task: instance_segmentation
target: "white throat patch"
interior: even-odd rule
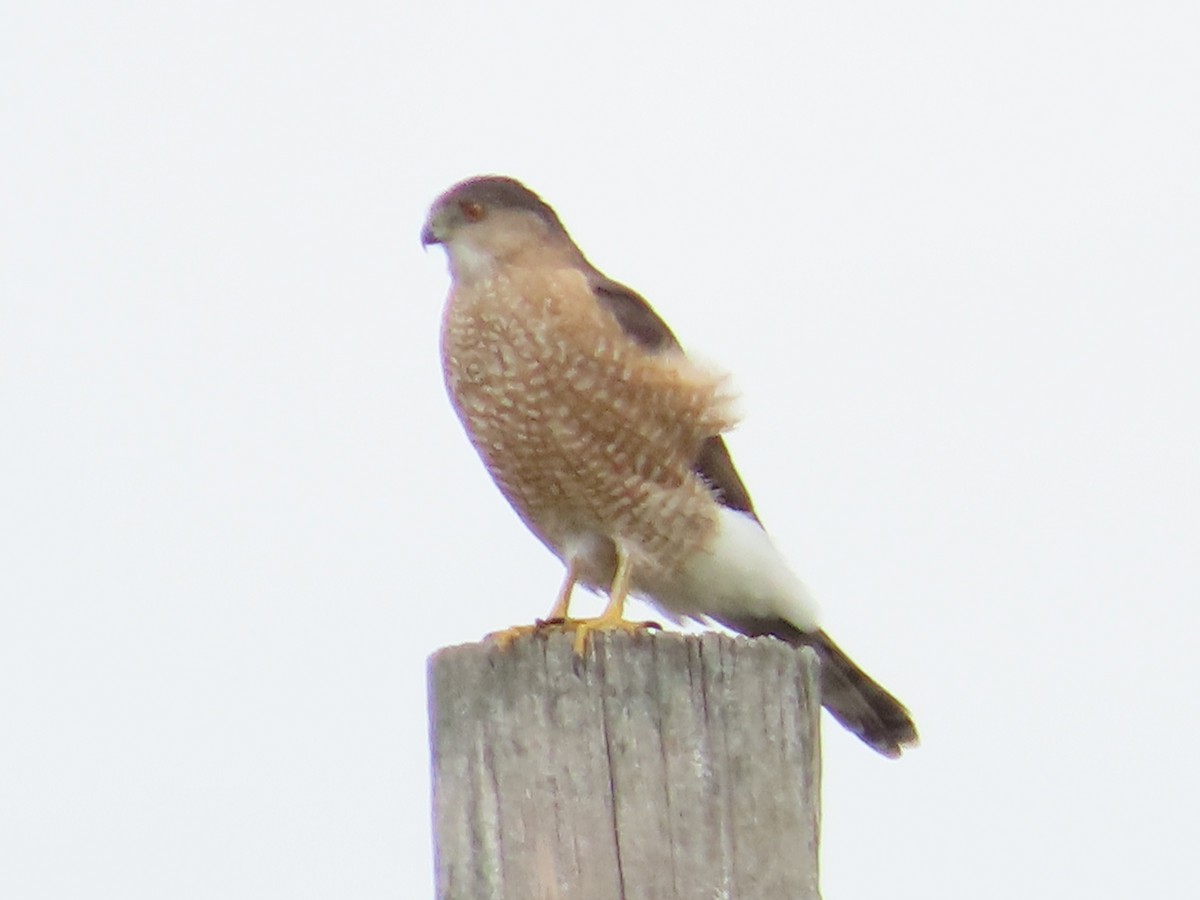
[[[496,274],[497,264],[494,256],[465,241],[452,241],[446,243],[446,248],[452,275],[455,280],[477,280],[490,278]]]

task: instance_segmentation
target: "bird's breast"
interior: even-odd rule
[[[449,394],[468,435],[499,487],[528,525],[561,556],[584,535],[620,541],[650,568],[670,570],[703,545],[715,530],[717,506],[710,490],[692,470],[702,440],[722,429],[729,419],[721,379],[677,359],[648,354],[625,336],[617,322],[595,302],[581,274],[572,271],[546,275],[504,276],[454,287],[445,311],[442,336],[443,366]]]

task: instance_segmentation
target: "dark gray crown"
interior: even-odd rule
[[[458,183],[439,197],[435,207],[453,204],[476,202],[490,209],[506,209],[527,210],[535,213],[553,227],[562,230],[563,226],[554,210],[537,195],[518,181],[509,177],[489,175],[471,178]]]

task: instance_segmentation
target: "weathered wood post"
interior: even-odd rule
[[[554,632],[522,638],[503,651],[490,642],[443,649],[429,660],[437,892],[440,900],[710,900],[818,900],[817,859],[819,824],[819,711],[816,656],[774,640],[666,633],[592,635],[584,658],[574,656],[571,636]]]

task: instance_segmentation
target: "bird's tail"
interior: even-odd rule
[[[918,733],[908,710],[894,697],[856,665],[823,631],[802,634],[802,643],[816,649],[821,661],[821,702],[841,724],[878,752],[890,758],[900,757],[904,747],[918,744]]]
[[[794,646],[808,646],[816,650],[820,660],[821,702],[837,721],[877,752],[890,758],[899,758],[904,748],[918,744],[917,729],[907,709],[852,661],[823,631],[805,632],[782,620],[767,622],[722,622],[747,635],[771,635],[786,641]]]

